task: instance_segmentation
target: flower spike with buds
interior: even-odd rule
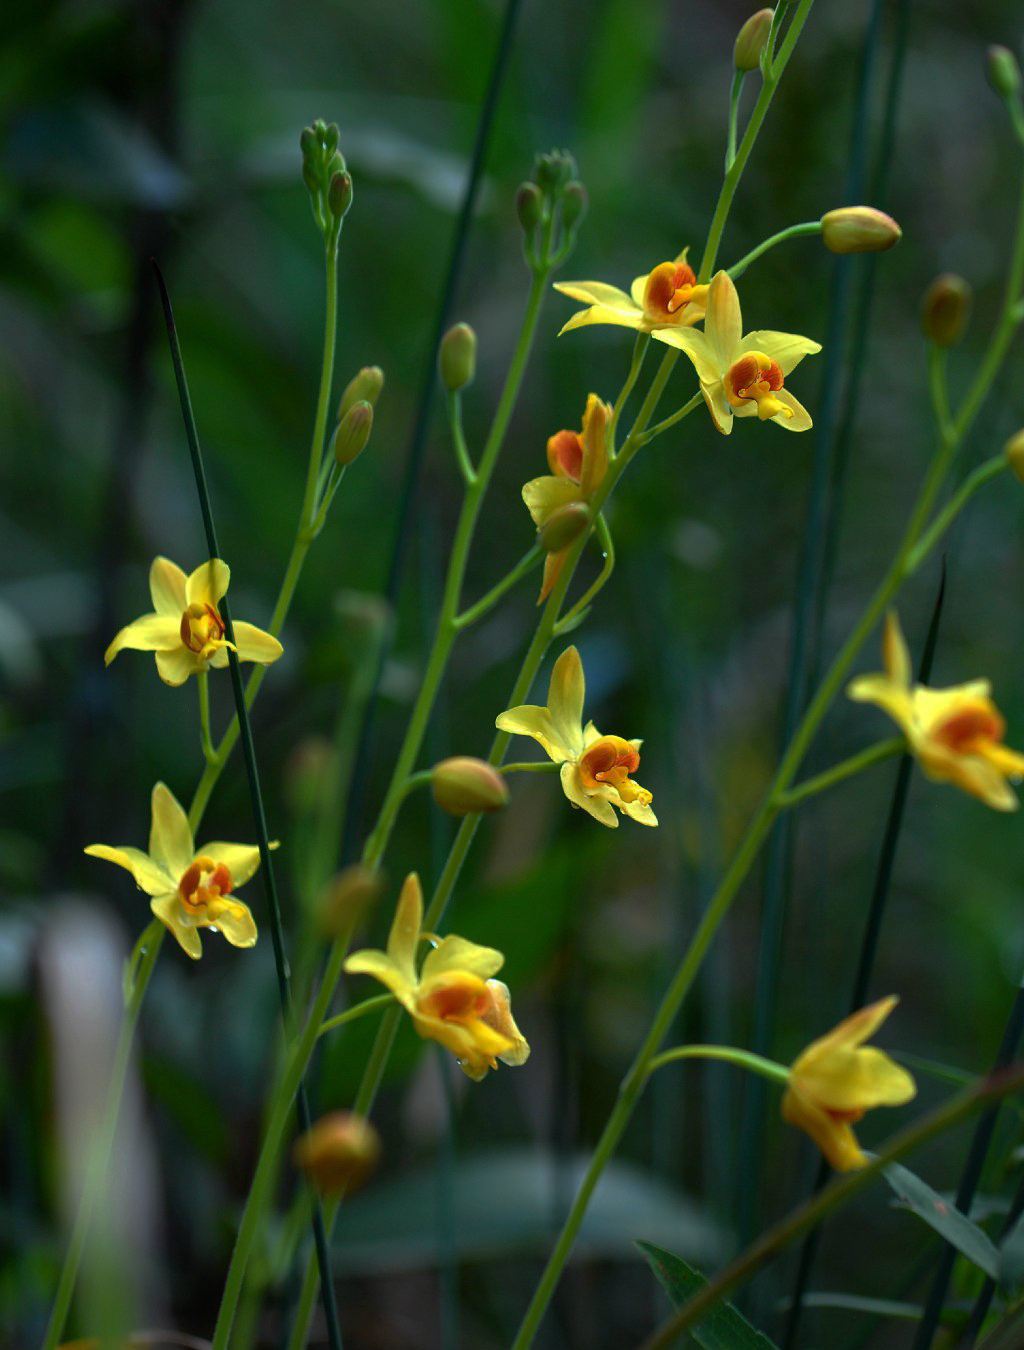
[[[559,336],[576,328],[596,324],[623,326],[648,333],[668,345],[681,346],[674,338],[678,330],[700,322],[704,318],[708,286],[697,285],[695,273],[686,261],[688,248],[673,261],[661,263],[648,273],[634,279],[629,294],[607,283],[592,281],[556,283],[554,288],[561,293],[588,306],[572,316],[560,331]]]
[[[1008,781],[1024,777],[1024,755],[1004,745],[1005,721],[990,697],[991,686],[988,680],[978,680],[941,690],[911,684],[911,660],[896,614],[887,615],[883,644],[885,674],[862,676],[852,681],[847,692],[853,701],[874,703],[888,713],[906,734],[909,751],[917,758],[925,774],[935,781],[952,783],[997,810],[1014,811],[1020,804]]]
[[[544,601],[556,583],[566,560],[568,547],[589,523],[588,502],[604,480],[608,466],[607,431],[612,409],[595,394],[589,394],[581,431],[561,430],[548,439],[547,455],[552,474],[529,480],[522,489],[522,496],[547,550],[544,575],[538,604]]]
[[[150,568],[149,581],[154,611],[140,617],[119,631],[104,653],[104,664],[109,665],[122,649],[153,651],[160,679],[171,686],[181,685],[192,675],[228,665],[228,643],[218,604],[229,588],[230,569],[221,559],[212,559],[187,575],[166,557],[157,557]],[[251,624],[234,619],[232,625],[238,659],[269,665],[282,655],[282,646],[275,637]]]
[[[505,962],[502,953],[453,935],[436,940],[421,932],[423,915],[422,892],[417,874],[413,873],[404,882],[385,951],[367,949],[351,954],[344,963],[347,973],[370,975],[386,986],[412,1017],[414,1027],[421,1037],[435,1040],[453,1053],[464,1072],[475,1081],[481,1081],[499,1061],[516,1067],[526,1062],[531,1049],[512,1018],[508,987],[493,977]],[[436,942],[416,972],[417,948],[422,940]]]
[[[760,329],[743,336],[741,308],[735,285],[726,271],[719,271],[709,287],[706,323],[703,332],[687,329],[674,331],[674,344],[682,349],[696,368],[704,399],[719,432],[730,434],[734,417],[754,417],[772,421],[790,431],[805,431],[812,426],[811,416],[785,385],[785,379],[806,355],[821,351],[820,343],[799,335]]]
[[[643,825],[655,826],[659,823],[650,805],[652,794],[629,777],[640,766],[640,741],[600,735],[592,721],[583,726],[582,720],[585,692],[584,672],[577,648],[571,645],[555,662],[550,681],[547,706],[521,705],[499,714],[495,725],[503,731],[530,736],[538,742],[553,762],[560,764],[562,789],[571,804],[584,810],[605,826],[618,827],[616,810]]]
[[[209,843],[196,851],[187,815],[165,784],[157,783],[152,790],[151,809],[152,819],[148,853],[130,846],[89,845],[84,853],[114,863],[130,872],[139,888],[151,896],[151,910],[172,933],[186,954],[197,960],[203,955],[199,932],[203,928],[221,932],[230,944],[244,949],[255,945],[258,931],[248,906],[232,897],[234,889],[250,879],[260,865],[259,847],[221,842]]]
[[[889,996],[853,1014],[802,1052],[791,1067],[782,1106],[783,1119],[809,1133],[835,1171],[849,1171],[863,1166],[867,1160],[851,1128],[873,1107],[903,1105],[916,1095],[916,1086],[911,1075],[880,1050],[862,1045],[871,1037],[895,1007],[898,999]]]

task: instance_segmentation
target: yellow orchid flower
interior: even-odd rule
[[[576,504],[586,505],[604,480],[608,467],[608,427],[612,414],[612,408],[592,392],[588,397],[580,432],[562,429],[547,440],[547,456],[551,474],[530,480],[522,488],[522,497],[538,530],[542,530],[555,515]],[[548,552],[538,602],[543,602],[555,585],[567,558],[567,547]]]
[[[385,985],[408,1012],[419,1036],[437,1041],[454,1054],[460,1067],[473,1081],[481,1081],[499,1061],[516,1067],[526,1062],[531,1049],[512,1018],[508,987],[493,977],[505,962],[502,953],[453,935],[439,940],[422,933],[423,905],[419,877],[412,872],[403,885],[385,951],[366,949],[349,955],[344,968],[348,973],[370,975]],[[417,947],[423,938],[436,943],[427,954],[417,975],[416,966]]]
[[[1020,804],[1007,779],[1018,781],[1024,774],[1024,755],[1004,745],[1005,721],[990,697],[991,687],[988,680],[976,680],[941,690],[911,683],[911,660],[896,614],[891,612],[887,616],[883,640],[884,674],[861,676],[850,683],[847,692],[852,700],[876,704],[889,714],[906,734],[909,750],[917,758],[925,774],[934,781],[952,783],[997,810],[1014,811]]]
[[[150,568],[149,583],[154,612],[144,615],[122,628],[107,648],[103,662],[108,666],[123,648],[154,652],[158,673],[164,682],[175,687],[184,683],[189,676],[206,670],[208,666],[221,669],[228,664],[228,644],[218,605],[230,585],[230,567],[220,559],[211,559],[186,576],[182,569],[165,557],[157,557]],[[266,665],[276,661],[284,649],[276,638],[248,622],[232,621],[238,658]]]
[[[555,662],[550,681],[547,706],[522,705],[501,713],[495,721],[498,729],[535,738],[552,761],[561,765],[561,782],[565,795],[574,806],[582,808],[606,827],[618,827],[616,809],[642,825],[655,826],[659,823],[650,805],[652,794],[629,777],[639,767],[641,742],[599,733],[592,722],[582,725],[585,690],[585,677],[577,648],[571,645]]]
[[[235,888],[250,879],[259,866],[260,856],[258,847],[215,841],[196,851],[186,813],[168,788],[160,781],[153,787],[151,803],[151,828],[148,852],[128,846],[89,845],[84,851],[88,855],[110,861],[130,872],[138,886],[151,897],[151,911],[168,927],[184,951],[195,960],[203,953],[198,929],[207,928],[221,932],[230,944],[243,948],[253,947],[257,939],[257,928],[248,906],[230,896]]]
[[[696,284],[696,274],[686,261],[688,248],[673,261],[661,263],[649,272],[634,279],[629,294],[612,285],[594,281],[556,283],[554,289],[571,298],[582,302],[589,307],[574,314],[560,331],[559,335],[577,328],[594,324],[608,324],[627,327],[651,334],[655,338],[669,345],[679,345],[674,336],[681,329],[700,322],[705,314],[708,286]]]
[[[702,393],[717,429],[724,434],[730,434],[734,417],[753,417],[773,421],[790,431],[805,431],[813,425],[807,410],[785,386],[785,379],[806,355],[820,352],[821,344],[800,335],[758,329],[744,336],[739,298],[734,283],[725,271],[719,271],[710,284],[704,330],[681,329],[674,334],[673,344],[685,352],[697,371]]]
[[[899,1000],[892,995],[854,1013],[825,1036],[811,1044],[792,1064],[782,1106],[783,1119],[807,1132],[836,1171],[849,1171],[863,1166],[867,1160],[851,1128],[873,1107],[903,1105],[916,1095],[916,1085],[911,1075],[882,1051],[862,1046],[887,1018]]]

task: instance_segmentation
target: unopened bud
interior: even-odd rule
[[[380,1138],[375,1128],[366,1118],[351,1112],[339,1111],[324,1116],[296,1141],[293,1152],[294,1161],[305,1173],[316,1190],[325,1195],[336,1195],[343,1192],[350,1193],[364,1183],[377,1164],[381,1151]]]
[[[346,171],[334,173],[330,180],[328,192],[328,204],[332,214],[338,219],[343,218],[351,207],[353,199],[353,185],[351,175]]]
[[[539,542],[546,553],[560,552],[574,541],[590,525],[590,511],[583,502],[570,502],[554,511],[539,531]]]
[[[734,65],[736,70],[743,72],[754,71],[759,65],[761,54],[767,40],[774,17],[774,10],[765,8],[750,16],[742,26],[737,36],[734,47]]]
[[[921,319],[923,333],[930,341],[943,348],[950,347],[959,341],[966,326],[972,300],[972,289],[964,278],[956,274],[946,273],[936,278],[927,289],[922,302]]]
[[[323,142],[325,150],[328,155],[332,154],[337,150],[340,139],[340,133],[338,125],[332,122],[325,129],[323,133]]]
[[[516,210],[521,225],[525,233],[530,234],[538,225],[542,216],[543,195],[536,183],[527,181],[521,184],[516,194]]]
[[[1013,52],[1004,46],[989,46],[987,54],[987,72],[990,85],[999,96],[1005,99],[1009,99],[1019,95],[1022,87],[1022,78],[1019,64]]]
[[[448,330],[441,342],[439,352],[439,372],[442,383],[447,390],[454,393],[471,383],[475,375],[476,353],[476,336],[474,331],[467,323],[459,323]]]
[[[1024,428],[1008,440],[1004,448],[1005,455],[1013,472],[1020,481],[1024,484]]]
[[[901,239],[902,231],[897,222],[884,212],[868,206],[851,206],[832,210],[821,217],[822,237],[827,249],[838,254],[848,254],[885,251],[893,247]]]
[[[341,869],[328,883],[321,896],[318,918],[320,930],[324,936],[334,938],[351,935],[364,916],[379,898],[382,888],[381,875],[360,863]]]
[[[365,402],[375,407],[383,388],[385,379],[383,370],[378,366],[363,366],[350,381],[344,390],[338,405],[337,417],[340,422],[357,402]]]
[[[579,180],[574,180],[566,186],[562,199],[562,218],[565,228],[571,231],[576,228],[586,212],[588,204],[588,195],[585,187]]]
[[[574,158],[568,151],[553,149],[550,153],[539,155],[535,163],[534,176],[537,183],[545,192],[558,193],[565,184],[576,177],[576,164]]]
[[[318,151],[318,142],[314,130],[310,127],[305,127],[300,135],[300,146],[302,153],[304,159],[311,159]]]
[[[336,462],[343,467],[354,462],[366,447],[372,430],[373,422],[373,408],[368,401],[363,400],[355,402],[341,420],[333,436],[333,452]]]
[[[434,799],[442,809],[455,816],[465,816],[472,813],[493,812],[500,810],[507,804],[509,794],[506,780],[494,767],[482,760],[471,757],[454,757],[442,761],[433,768],[431,781]]]

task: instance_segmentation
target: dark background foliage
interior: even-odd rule
[[[187,801],[200,765],[193,690],[165,689],[146,656],[125,655],[104,672],[101,653],[115,628],[147,607],[145,569],[158,551],[191,568],[202,556],[201,527],[147,260],[159,256],[173,291],[237,614],[266,622],[297,516],[319,361],[323,306],[319,248],[298,172],[298,129],[316,115],[338,121],[357,194],[342,240],[339,384],[369,361],[388,372],[371,448],[350,474],[308,565],[254,721],[290,915],[309,907],[302,864],[318,753],[348,688],[389,562],[405,456],[473,131],[501,14],[480,0],[350,5],[13,1],[0,22],[0,436],[0,588],[2,1163],[0,1321],[13,1347],[38,1337],[63,1246],[58,1127],[69,1064],[89,1065],[89,1027],[117,1008],[118,962],[148,918],[130,880],[80,856],[86,842],[145,839],[150,784],[159,776]],[[813,439],[745,423],[726,441],[700,413],[642,455],[613,504],[620,565],[579,635],[597,724],[645,740],[642,781],[654,790],[661,830],[607,832],[568,808],[550,779],[517,782],[509,811],[486,823],[456,896],[453,926],[506,952],[519,1020],[535,1048],[528,1067],[455,1089],[451,1130],[439,1058],[403,1034],[380,1113],[387,1161],[339,1227],[340,1302],[354,1347],[506,1344],[572,1183],[573,1156],[595,1137],[660,988],[774,764]],[[471,445],[481,444],[519,323],[526,282],[512,200],[536,150],[563,143],[576,153],[592,206],[566,274],[623,283],[689,242],[699,249],[719,184],[732,39],[747,10],[737,1],[525,0],[455,308],[479,332],[480,366],[465,412]],[[1017,41],[1018,12],[1003,0],[967,6],[915,4],[887,201],[906,236],[878,265],[863,393],[853,427],[822,646],[831,652],[883,570],[933,442],[917,316],[921,290],[938,270],[963,271],[978,292],[971,330],[951,363],[955,389],[979,360],[998,305],[1019,168],[1002,110],[984,82],[985,44]],[[165,950],[145,1013],[121,1204],[143,1256],[126,1264],[147,1322],[208,1334],[255,1147],[277,1012],[269,942],[246,955],[209,940],[201,965]],[[1019,822],[915,777],[873,993],[902,993],[886,1044],[973,1073],[991,1061],[1021,967]],[[544,1344],[619,1347],[637,1337],[664,1307],[631,1239],[661,1241],[711,1269],[734,1244],[742,1090],[734,1072],[707,1067],[667,1072],[649,1094],[589,1232],[589,1259],[567,1277]],[[843,1012],[894,771],[887,765],[805,809],[796,836],[774,1052],[786,1059]],[[867,5],[818,1],[740,190],[722,249],[728,263],[774,230],[840,203]],[[1023,743],[1020,487],[1007,476],[979,498],[953,536],[936,683],[990,675],[1017,745]],[[596,328],[555,341],[569,305],[553,294],[478,537],[469,589],[479,595],[531,542],[518,487],[543,469],[545,437],[577,422],[587,391],[616,394],[630,349],[622,331]],[[369,766],[357,792],[378,803],[419,677],[460,494],[442,424],[434,418]],[[535,618],[532,581],[457,647],[429,751],[483,753]],[[877,1187],[829,1230],[815,1288],[900,1296],[932,1240]],[[715,948],[679,1035],[750,1043],[760,891],[756,872]],[[773,251],[742,286],[747,324],[823,335],[833,258],[811,239]],[[814,1164],[806,1143],[777,1122],[771,1100],[757,1212],[776,1216],[804,1192]],[[452,828],[418,797],[406,809],[388,859],[388,876],[436,872]],[[321,1108],[349,1103],[373,1030],[360,1023],[324,1053],[316,1093]],[[994,452],[1021,420],[1020,367],[1013,360],[971,438],[969,458]],[[813,751],[814,768],[888,733],[879,714],[839,704]],[[215,794],[204,836],[250,838],[246,785],[236,759]],[[1004,1197],[1016,1182],[1018,1121],[1009,1111],[983,1192]],[[843,368],[827,350],[792,381],[814,413]],[[808,1322],[817,1344],[860,1344],[864,1316],[831,1310]],[[916,1165],[939,1189],[955,1186],[966,1138],[958,1134]],[[938,576],[930,567],[901,601],[907,632],[920,645]],[[766,1318],[788,1287],[784,1261],[756,1285],[750,1306]],[[259,1343],[274,1345],[293,1290],[273,1289]],[[882,1139],[895,1114],[864,1126],[868,1143]],[[886,12],[881,59],[890,61],[895,15]],[[922,1075],[924,1104],[950,1089]],[[65,1134],[83,1152],[89,1120]],[[692,392],[681,362],[674,397]],[[876,145],[881,97],[867,122]]]

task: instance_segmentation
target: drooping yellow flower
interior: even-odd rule
[[[810,1135],[834,1170],[847,1171],[863,1166],[867,1160],[851,1128],[873,1107],[903,1105],[917,1095],[913,1077],[882,1051],[863,1045],[887,1018],[899,1000],[892,995],[854,1013],[825,1036],[811,1044],[792,1064],[782,1106],[783,1118]]]
[[[734,417],[753,417],[773,421],[790,431],[805,431],[813,425],[807,410],[785,386],[785,379],[806,355],[820,352],[821,344],[800,335],[759,329],[744,336],[739,298],[734,283],[725,271],[719,271],[710,284],[704,330],[683,329],[676,332],[673,344],[685,352],[697,371],[702,393],[717,429],[724,434],[730,434]]]
[[[883,641],[884,674],[862,676],[849,683],[848,696],[855,701],[875,703],[890,715],[906,735],[909,748],[927,776],[935,781],[952,783],[997,810],[1014,811],[1020,804],[1007,779],[1018,781],[1024,774],[1024,755],[1004,745],[1005,721],[990,697],[991,687],[988,680],[976,680],[941,690],[911,683],[911,660],[896,614],[887,615]]]
[[[151,827],[148,852],[128,846],[88,845],[85,853],[106,860],[130,871],[137,885],[151,897],[151,911],[167,926],[185,952],[195,960],[203,955],[199,929],[206,928],[221,932],[232,946],[250,948],[257,940],[256,924],[247,905],[231,897],[235,888],[250,879],[259,866],[260,856],[258,847],[215,841],[196,851],[186,813],[168,788],[159,782],[153,787],[151,803]]]
[[[582,808],[606,827],[618,827],[616,809],[642,825],[655,826],[659,823],[650,805],[653,795],[630,778],[640,765],[640,741],[599,734],[592,721],[582,725],[585,690],[585,677],[577,648],[571,645],[555,662],[550,681],[547,706],[522,705],[501,713],[495,721],[498,729],[535,738],[552,761],[561,765],[561,782],[565,795],[574,806]]]
[[[230,569],[221,559],[211,559],[187,575],[166,557],[157,557],[151,566],[149,580],[154,611],[133,621],[118,633],[105,652],[104,661],[107,666],[123,648],[154,652],[158,674],[165,683],[176,687],[208,667],[221,668],[228,664],[228,643],[225,638],[225,625],[217,606],[229,587]],[[238,658],[269,665],[283,653],[279,640],[250,623],[232,620]]]
[[[584,303],[589,307],[574,314],[560,331],[560,335],[573,329],[594,324],[608,324],[627,327],[651,334],[655,338],[669,345],[679,345],[675,336],[679,330],[700,322],[705,314],[708,285],[697,285],[695,273],[686,260],[688,248],[673,261],[661,263],[649,272],[634,279],[629,294],[612,285],[594,281],[555,283],[555,289],[571,298]]]
[[[578,504],[587,505],[603,481],[608,469],[608,426],[612,413],[611,407],[592,392],[588,397],[580,431],[560,430],[547,440],[547,456],[551,474],[529,480],[522,489],[522,497],[538,530],[543,530],[553,518]],[[544,601],[556,583],[567,558],[568,546],[547,552],[539,603]]]
[[[438,1042],[453,1053],[462,1070],[475,1081],[481,1081],[499,1060],[514,1067],[526,1062],[531,1050],[512,1017],[508,987],[493,977],[505,962],[502,953],[453,935],[438,940],[422,933],[423,905],[419,877],[414,873],[407,877],[400,895],[385,951],[367,949],[351,954],[344,963],[347,973],[369,975],[383,983],[409,1012],[418,1035]],[[423,938],[436,943],[428,953],[417,975],[417,947]]]

